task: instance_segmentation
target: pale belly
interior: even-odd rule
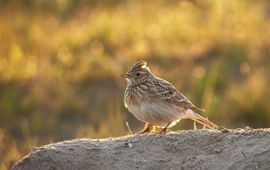
[[[148,123],[149,123],[162,127],[166,126],[169,122],[173,123],[174,122],[179,121],[184,114],[184,110],[182,110],[178,107],[174,105],[161,102],[142,102],[144,103],[136,104],[131,104],[125,103],[125,104],[128,109],[135,117],[141,121]]]

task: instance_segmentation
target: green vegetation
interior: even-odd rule
[[[260,1],[238,0],[224,0],[212,1],[208,0],[194,1],[175,0],[171,1],[162,0],[152,1],[103,0],[99,1],[67,0],[45,1],[23,0],[1,0],[0,5],[0,152],[0,169],[7,169],[24,155],[31,151],[31,147],[38,146],[52,142],[80,137],[95,138],[125,135],[129,132],[124,122],[128,121],[132,131],[138,130],[144,125],[131,116],[123,105],[123,94],[126,83],[119,75],[124,72],[137,60],[146,60],[154,73],[170,81],[198,106],[207,110],[205,115],[215,123],[231,128],[248,126],[255,127],[270,127],[270,107],[269,103],[270,89],[269,83],[270,79],[270,2],[265,0]],[[192,121],[182,121],[174,129],[192,128]]]

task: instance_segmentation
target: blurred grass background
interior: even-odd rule
[[[270,107],[269,100],[270,88],[269,84],[270,74],[270,1],[264,0],[259,1],[243,0],[194,0],[190,1],[178,0],[152,0],[148,1],[140,0],[57,0],[53,1],[37,0],[0,0],[0,154],[0,169],[7,169],[23,156],[31,151],[32,146],[38,146],[58,141],[82,137],[93,138],[120,136],[129,133],[124,122],[128,121],[133,132],[137,131],[144,126],[138,121],[123,107],[123,94],[127,83],[119,76],[138,60],[146,60],[153,73],[170,81],[194,103],[198,106],[207,110],[204,116],[216,123],[230,128],[250,126],[256,128],[270,126]],[[182,121],[173,130],[192,128],[192,121]]]

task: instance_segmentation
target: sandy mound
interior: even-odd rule
[[[270,129],[259,129],[255,130],[249,129],[239,129],[228,132],[224,131],[202,130],[196,130],[172,132],[165,135],[135,135],[116,138],[111,138],[95,140],[89,139],[78,139],[56,143],[33,149],[32,153],[26,156],[20,161],[16,163],[12,169],[16,170],[23,169],[90,169],[270,169]]]

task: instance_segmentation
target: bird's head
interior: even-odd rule
[[[126,79],[130,85],[134,85],[145,81],[150,77],[153,76],[150,70],[147,66],[147,63],[144,61],[140,61],[138,62],[132,66],[130,70],[126,73],[121,75],[123,78],[127,78]]]

